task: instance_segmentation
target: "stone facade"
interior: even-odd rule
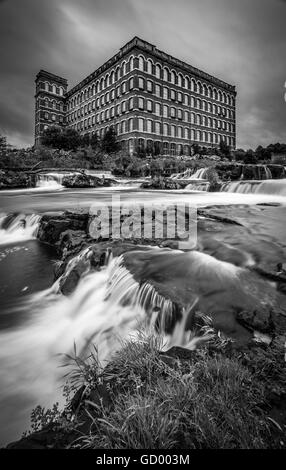
[[[67,92],[67,80],[44,71],[39,72],[36,81],[36,143],[40,143],[40,135],[44,128],[53,124],[74,128],[82,134],[96,133],[101,137],[110,126],[114,126],[123,148],[131,154],[143,147],[150,153],[165,155],[174,155],[189,154],[191,145],[195,143],[207,147],[216,147],[222,139],[233,149],[236,145],[236,92],[234,87],[159,50],[153,45],[136,37],[120,49],[118,53],[77,85]]]

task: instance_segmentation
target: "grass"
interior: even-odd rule
[[[74,429],[78,429],[78,436],[69,447],[99,449],[229,449],[233,448],[246,449],[260,449],[281,447],[281,433],[273,435],[273,423],[269,418],[267,409],[267,395],[270,383],[279,385],[282,390],[285,385],[285,373],[278,359],[284,352],[277,347],[271,352],[259,348],[260,354],[254,349],[253,361],[247,353],[229,349],[229,344],[218,336],[214,337],[210,344],[196,351],[191,352],[188,359],[169,358],[160,352],[162,342],[159,338],[142,336],[140,340],[123,343],[121,348],[104,369],[99,366],[95,351],[86,362],[75,358],[76,366],[71,376],[73,388],[85,384],[88,392],[83,399],[77,415],[74,419]],[[107,406],[102,399],[94,401],[89,391],[103,385],[110,398]],[[90,424],[81,428],[84,421]]]

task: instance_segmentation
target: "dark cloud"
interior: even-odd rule
[[[67,78],[72,86],[112,56],[121,46],[135,35],[140,36],[164,50],[237,86],[238,94],[238,146],[251,147],[276,141],[285,141],[286,104],[284,100],[286,74],[284,61],[286,33],[284,27],[286,8],[286,0],[239,0],[152,0],[48,0],[0,0],[0,132],[5,132],[12,143],[20,145],[33,144],[34,116],[34,78],[39,69],[44,68]]]

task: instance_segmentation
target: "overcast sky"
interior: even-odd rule
[[[68,79],[69,87],[74,85],[105,62],[124,44],[136,35],[154,44],[160,49],[232,84],[236,85],[238,94],[237,105],[237,147],[248,148],[286,140],[286,103],[284,98],[286,75],[286,0],[0,0],[0,133],[6,135],[10,143],[17,146],[28,146],[34,143],[34,81],[36,73],[42,68]]]

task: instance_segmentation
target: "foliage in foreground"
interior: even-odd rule
[[[160,340],[152,338],[145,338],[140,341],[128,341],[115,355],[107,367],[100,369],[95,353],[86,361],[75,358],[77,366],[70,377],[73,389],[84,384],[89,391],[104,386],[110,398],[110,402],[107,406],[102,399],[93,401],[92,396],[83,399],[78,413],[74,420],[73,427],[78,429],[78,437],[71,446],[80,448],[155,449],[254,448],[271,448],[278,445],[272,435],[267,405],[267,388],[268,366],[271,362],[277,373],[274,379],[278,386],[285,387],[285,375],[280,367],[276,367],[272,355],[283,354],[280,349],[264,354],[261,348],[261,355],[254,354],[255,362],[243,353],[227,354],[229,344],[216,341],[215,348],[208,346],[190,354],[188,360],[165,357],[160,352]],[[81,430],[80,426],[85,419],[89,420],[88,432]],[[266,360],[266,369],[263,368]]]

